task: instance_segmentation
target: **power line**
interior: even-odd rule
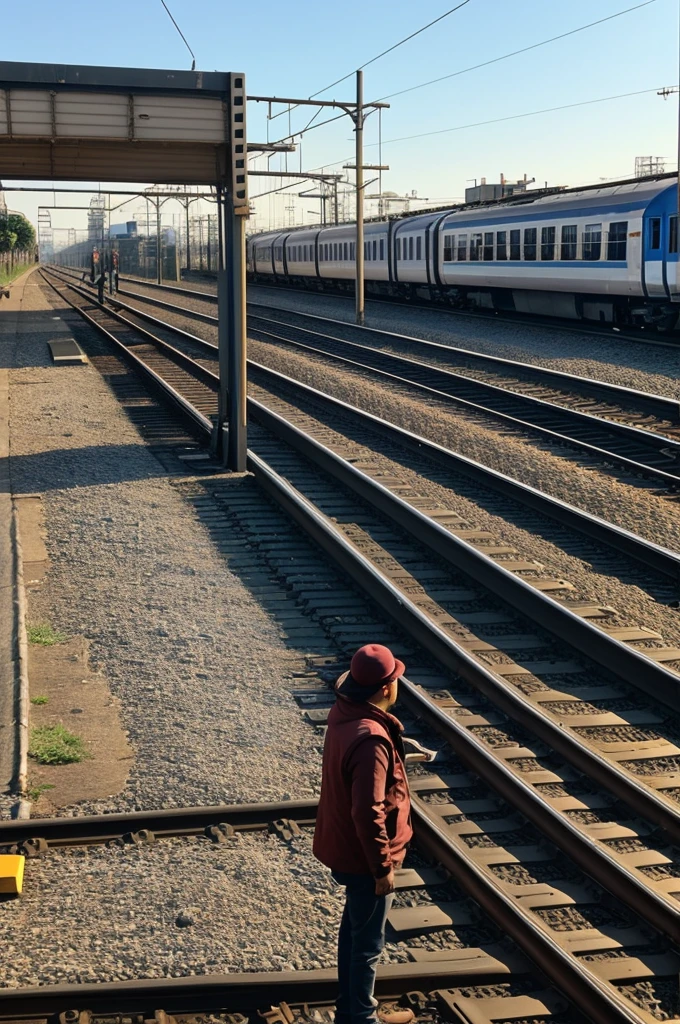
[[[458,5],[446,11],[438,17],[410,34],[361,65],[357,70],[362,70],[382,57],[396,49],[446,18],[468,4],[471,0],[463,0]],[[325,87],[311,94],[308,98],[311,99],[322,94],[337,85],[345,81],[354,75],[356,71],[352,71]],[[297,108],[294,105],[273,116],[270,121]]]
[[[588,24],[582,26],[523,48],[501,56],[435,79],[416,85],[407,88],[382,97],[374,102],[379,102],[399,96],[464,74],[476,70],[501,62],[515,56],[522,54],[587,30],[627,14],[643,8],[657,2],[657,0],[644,0],[644,2]],[[309,130],[326,125],[345,116],[341,114],[314,125],[309,129],[309,125],[300,132],[293,133],[302,135],[304,131]],[[294,136],[290,135],[277,141],[283,142]],[[424,28],[431,27],[426,25]],[[437,23],[433,22],[430,25]]]
[[[362,70],[371,64],[375,62],[446,18],[466,5],[471,0],[463,0],[458,5],[448,10],[438,17],[410,34],[358,67]],[[309,98],[311,99],[341,83],[351,77],[356,72],[352,71],[340,79],[336,80],[328,86],[312,94]]]
[[[509,121],[567,109],[606,102],[614,100],[658,92],[658,88],[648,89],[578,102],[502,117],[423,133],[386,140],[382,140],[382,145],[426,137]],[[367,148],[374,148],[379,144],[373,143]],[[324,166],[333,166],[333,164],[327,164]]]
[[[434,79],[395,92],[382,97],[377,102],[393,98],[471,72],[494,64],[579,33],[655,3],[658,0],[644,0],[646,1],[609,16],[587,24],[526,47],[519,49],[498,57]]]
[[[176,29],[178,33],[184,42],[192,57],[192,65],[191,70],[195,71],[196,60],[195,55],[182,31],[169,9],[165,1],[166,0],[161,0],[161,2]]]

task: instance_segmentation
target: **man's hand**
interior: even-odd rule
[[[394,870],[390,869],[389,873],[375,881],[375,896],[382,897],[394,892]]]

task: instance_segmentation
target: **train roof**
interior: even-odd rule
[[[570,188],[532,190],[489,202],[440,207],[435,210],[419,211],[389,217],[390,221],[398,222],[399,229],[408,231],[417,226],[424,227],[441,216],[467,214],[466,220],[478,219],[482,222],[489,221],[515,213],[518,219],[530,209],[535,215],[558,213],[566,208],[570,210],[591,210],[603,205],[609,208],[637,203],[642,207],[646,206],[656,195],[677,184],[677,172],[646,177]],[[273,239],[293,233],[325,231],[334,228],[350,227],[354,222],[344,222],[337,225],[309,225],[261,233],[249,237],[261,239]],[[387,220],[366,220],[366,228],[387,225]]]

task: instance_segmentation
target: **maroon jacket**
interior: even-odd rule
[[[322,783],[314,839],[313,852],[317,859],[335,871],[366,874],[379,878],[401,864],[411,837],[410,802],[401,737],[404,728],[395,717],[366,702],[353,702],[339,695],[329,715],[323,757]]]

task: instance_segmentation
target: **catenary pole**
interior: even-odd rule
[[[356,70],[356,109],[355,116],[356,148],[355,158],[356,168],[356,242],[355,265],[356,276],[355,283],[355,303],[356,321],[357,325],[363,325],[365,317],[364,306],[364,194],[363,171],[363,70]]]

